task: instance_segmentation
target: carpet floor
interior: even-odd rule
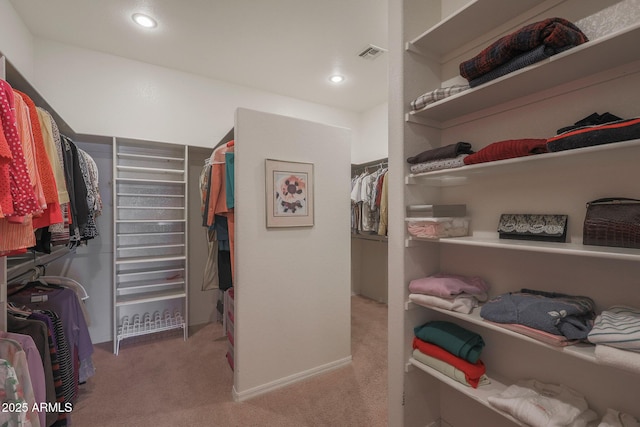
[[[214,323],[190,328],[190,338],[185,342],[180,335],[171,335],[139,342],[122,344],[118,356],[113,355],[111,343],[96,344],[93,359],[97,374],[81,387],[71,417],[72,427],[194,427],[198,426],[233,427],[321,427],[387,427],[387,305],[355,295],[352,299],[352,363],[330,372],[318,375],[242,402],[234,402],[232,396],[233,374],[225,358],[227,344],[221,324]]]

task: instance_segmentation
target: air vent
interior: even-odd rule
[[[374,59],[379,56],[383,53],[386,52],[386,49],[373,45],[370,44],[362,51],[357,55],[360,57],[366,59]]]

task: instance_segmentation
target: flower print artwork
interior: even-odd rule
[[[306,199],[307,197],[307,178],[306,174],[290,174],[287,172],[275,172],[275,179],[276,181],[274,215],[306,215],[307,207]]]
[[[267,227],[282,227],[313,226],[313,164],[273,160],[267,159],[265,167],[266,171],[266,182],[267,196],[266,205]]]

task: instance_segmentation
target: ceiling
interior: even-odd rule
[[[387,100],[387,52],[372,59],[359,58],[358,54],[370,45],[387,48],[387,0],[95,0],[9,0],[14,8],[34,36],[76,46],[99,51],[237,84],[361,113]],[[148,13],[158,21],[158,28],[146,29],[134,25],[130,16],[136,12]],[[347,80],[338,85],[328,82],[331,73],[343,74]]]

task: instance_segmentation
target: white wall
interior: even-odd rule
[[[42,39],[35,39],[35,86],[77,133],[116,136],[185,144],[210,148],[233,127],[234,112],[237,107],[249,108],[351,128],[359,127],[359,114],[202,77],[187,73]]]
[[[21,72],[27,79],[32,80],[34,72],[34,42],[33,37],[19,17],[8,0],[0,0],[0,52],[11,60],[11,61]]]
[[[388,103],[385,102],[362,113],[358,128],[360,133],[353,139],[351,153],[352,163],[359,164],[388,157]]]
[[[466,5],[472,2],[469,0],[442,0],[441,11],[441,19],[444,20],[455,12],[462,8]]]
[[[235,315],[235,371],[234,392],[237,399],[241,400],[314,374],[338,367],[350,362],[350,221],[349,217],[350,133],[347,129],[239,108],[236,120],[236,188],[243,190],[235,193],[236,216]],[[265,221],[265,162],[266,158],[314,163],[315,223],[313,227],[267,229]]]

